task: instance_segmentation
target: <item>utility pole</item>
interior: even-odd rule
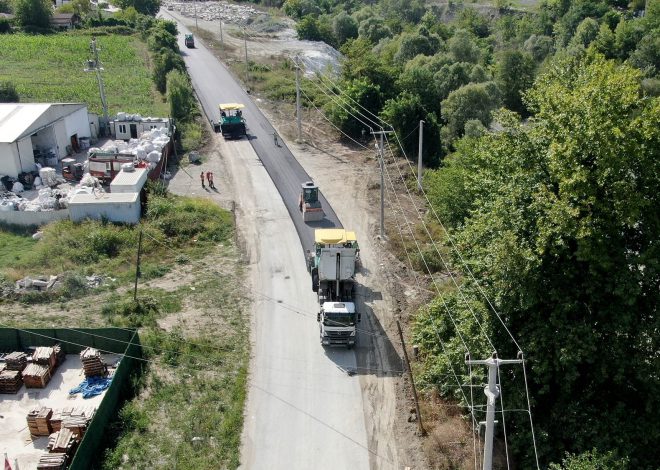
[[[385,236],[384,223],[384,134],[392,133],[395,131],[386,131],[382,130],[380,131],[372,131],[371,134],[374,135],[380,135],[380,144],[375,144],[379,151],[380,175],[381,179],[380,190],[380,236],[383,240]]]
[[[245,28],[243,30],[244,36],[245,58],[245,83],[246,89],[249,93],[249,70],[248,59],[247,38],[247,32]]]
[[[198,31],[198,19],[197,15],[196,0],[193,0],[194,6],[195,25],[195,26],[197,33]]]
[[[100,95],[104,120],[104,129],[108,125],[109,121],[107,102],[105,94],[103,78],[101,72],[104,70],[99,59],[99,54],[100,50],[97,46],[95,37],[92,37],[90,44],[90,50],[93,58],[87,61],[87,66],[83,71],[88,72],[92,71],[96,72]]]
[[[297,61],[294,61],[295,67],[296,91],[296,107],[297,125],[298,141],[302,143],[301,113],[300,90],[299,67]]]
[[[487,398],[486,427],[484,442],[484,447],[483,470],[492,470],[493,444],[496,400],[500,394],[500,390],[497,384],[499,366],[507,364],[518,364],[523,362],[522,359],[508,360],[498,359],[497,354],[494,352],[491,357],[485,360],[471,360],[468,352],[466,355],[466,364],[471,365],[486,365],[488,368],[488,385],[483,389]],[[479,422],[480,425],[485,423]]]
[[[416,411],[417,417],[418,426],[418,430],[421,436],[425,436],[426,432],[423,426],[421,413],[415,384],[411,369],[406,347],[403,336],[402,331],[399,320],[396,320],[399,335],[403,351],[412,388]]]
[[[423,126],[425,121],[420,120],[419,125],[419,133],[418,156],[418,182],[419,190],[422,191],[422,161],[423,139]]]
[[[134,301],[138,302],[137,301],[137,290],[138,278],[140,275],[140,268],[141,252],[142,236],[143,234],[141,229],[139,236],[138,246],[137,261],[136,271],[135,275],[134,296]]]
[[[223,36],[223,25],[222,20],[220,17],[219,25],[220,37],[220,41],[222,45],[224,45]]]

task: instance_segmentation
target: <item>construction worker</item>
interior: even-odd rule
[[[274,140],[274,144],[279,147],[278,137],[277,136],[277,132],[274,132],[273,135]]]
[[[205,174],[203,170],[200,175],[202,188],[206,189],[205,188],[205,183],[204,185],[205,178]]]
[[[206,176],[208,183],[209,188],[215,189],[213,179],[213,173],[210,171],[209,170],[206,174]]]

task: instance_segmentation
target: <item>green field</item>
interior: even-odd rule
[[[82,102],[87,104],[91,112],[101,113],[101,108],[98,85],[95,74],[84,72],[86,61],[90,58],[89,45],[91,36],[62,34],[54,35],[34,35],[15,34],[11,35],[0,35],[0,81],[8,80],[14,83],[22,102]],[[151,77],[148,52],[145,44],[136,36],[100,36],[97,41],[104,70],[103,74],[110,115],[120,111],[156,116],[165,116],[169,114],[167,104],[155,89]]]

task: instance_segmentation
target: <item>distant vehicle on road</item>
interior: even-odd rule
[[[188,48],[194,48],[195,46],[194,42],[194,38],[192,34],[187,34],[186,33],[184,43],[185,41],[185,46]]]
[[[240,138],[247,135],[245,121],[242,115],[243,104],[237,103],[225,103],[219,105],[220,113],[220,131],[225,139],[236,138]]]

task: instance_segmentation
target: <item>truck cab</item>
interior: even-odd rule
[[[320,339],[322,346],[343,345],[351,349],[355,345],[356,337],[356,325],[360,320],[360,316],[356,311],[354,302],[331,302],[324,302],[317,316],[317,320],[319,324]]]
[[[192,34],[185,34],[184,39],[185,46],[188,48],[193,48],[195,47],[194,38]]]

